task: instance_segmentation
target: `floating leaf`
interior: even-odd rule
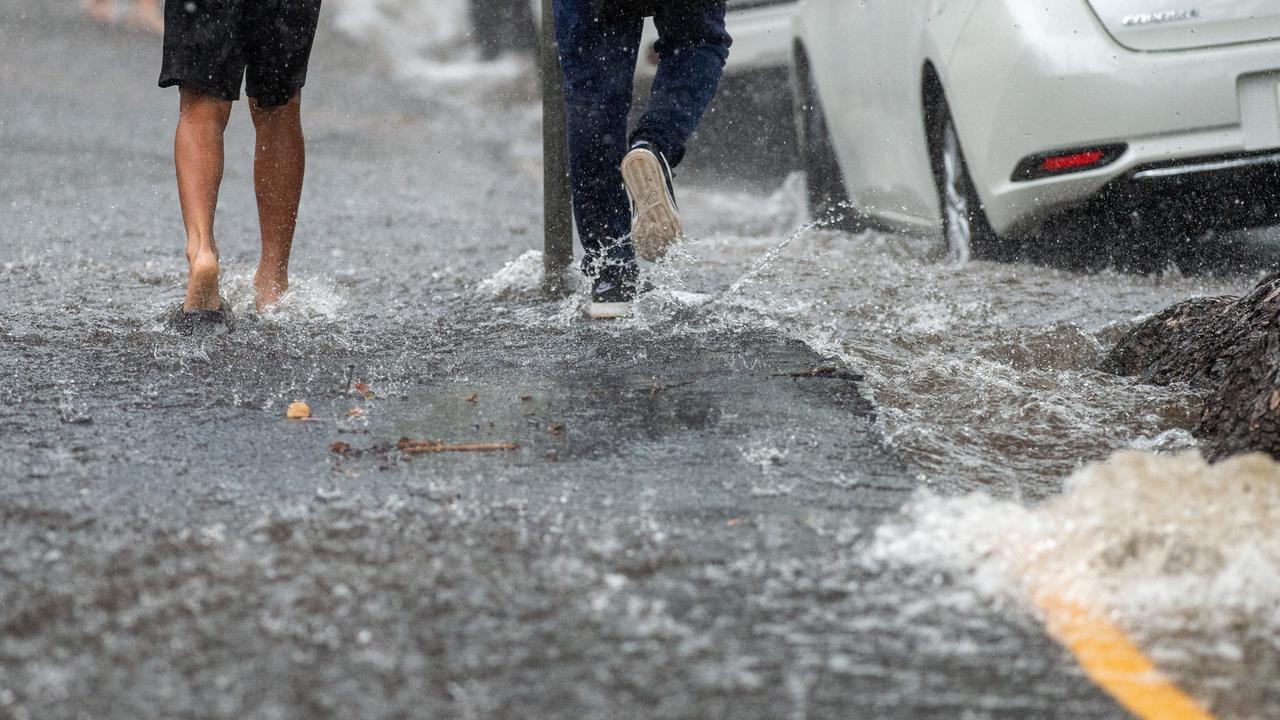
[[[288,406],[286,412],[286,417],[289,419],[300,420],[309,419],[312,414],[310,406],[306,403],[301,401],[295,401]]]

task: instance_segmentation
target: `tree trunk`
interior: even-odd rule
[[[1195,432],[1204,443],[1206,454],[1213,459],[1246,452],[1261,451],[1280,459],[1280,273],[1261,282],[1252,292],[1242,297],[1197,298],[1168,308],[1135,328],[1111,351],[1100,369],[1113,374],[1136,377],[1146,383],[1161,385],[1184,382],[1206,393],[1205,404]]]

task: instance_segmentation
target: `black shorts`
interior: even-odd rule
[[[303,87],[320,12],[321,0],[166,0],[162,69],[159,83],[161,87],[182,86],[228,101],[238,100],[242,81],[247,95],[264,108],[287,104]]]

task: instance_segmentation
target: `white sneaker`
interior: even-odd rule
[[[632,238],[637,254],[644,259],[652,262],[665,257],[670,246],[684,237],[672,183],[670,167],[662,153],[648,143],[642,141],[636,143],[624,158],[621,167],[621,173],[631,202],[632,216]]]
[[[632,303],[636,294],[636,287],[634,283],[620,282],[603,278],[597,278],[593,284],[591,301],[586,312],[591,319],[619,319],[629,317],[631,313]]]

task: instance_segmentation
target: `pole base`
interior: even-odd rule
[[[576,284],[576,270],[568,267],[546,267],[544,273],[542,291],[544,298],[550,301],[562,300],[572,295]]]

